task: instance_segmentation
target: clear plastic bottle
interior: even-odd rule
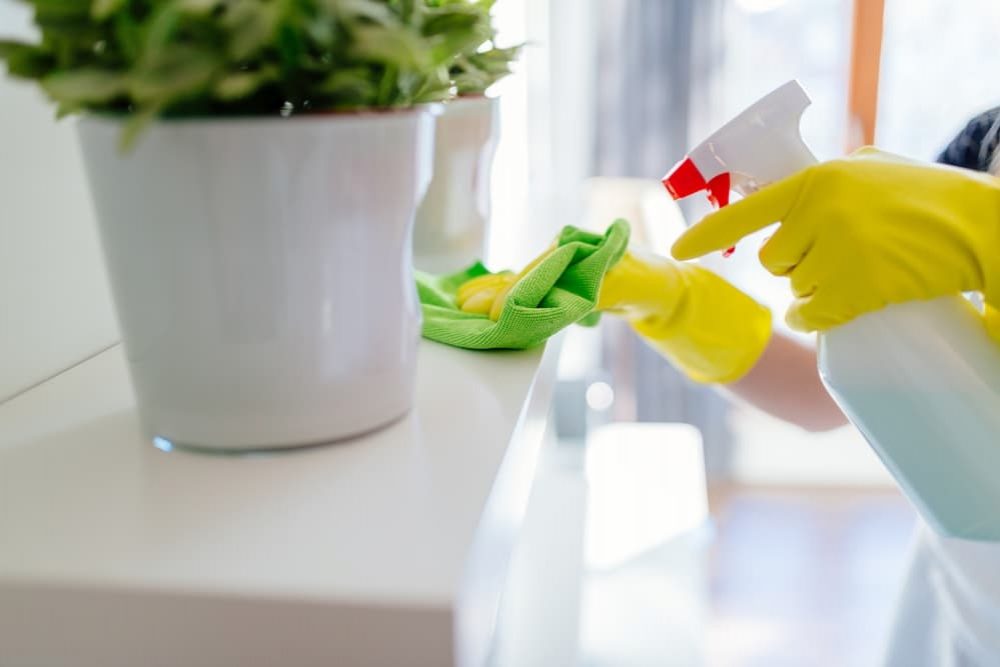
[[[928,523],[944,536],[1000,542],[1000,347],[987,334],[981,316],[967,298],[957,296],[892,305],[821,334],[818,338],[819,374],[833,398],[874,449],[902,489]],[[730,189],[745,195],[816,162],[799,135],[799,119],[810,100],[798,83],[792,80],[761,99],[692,150],[663,180],[675,199],[706,189],[716,205],[727,205]]]

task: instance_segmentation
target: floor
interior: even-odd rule
[[[707,664],[721,666],[838,665],[871,665],[877,663],[889,622],[914,521],[913,511],[897,493],[884,490],[795,490],[731,489],[715,494],[713,514],[717,517],[717,536],[710,549],[709,584],[710,605]]]
[[[665,665],[689,667],[847,667],[877,665],[888,629],[914,520],[913,512],[899,495],[887,490],[841,490],[732,488],[712,495],[713,529],[696,540],[666,545],[610,572],[585,573],[578,664],[593,667]]]
[[[826,667],[878,665],[915,519],[906,501],[889,488],[799,488],[751,486],[716,488],[710,495],[711,521],[702,528],[634,552],[611,565],[597,566],[584,555],[588,521],[602,501],[584,479],[578,461],[566,457],[550,466],[536,489],[513,566],[518,584],[508,594],[500,618],[501,640],[492,664],[502,667]],[[623,513],[624,527],[635,517],[634,509]]]

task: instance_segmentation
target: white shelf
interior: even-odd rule
[[[0,406],[0,664],[147,665],[475,665],[483,663],[492,640],[498,600],[535,471],[555,370],[556,347],[528,352],[473,353],[422,342],[416,410],[406,419],[375,434],[349,442],[277,454],[232,457],[156,450],[140,433],[122,352],[115,347]]]

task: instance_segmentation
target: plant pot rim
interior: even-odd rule
[[[447,107],[453,105],[491,104],[499,102],[499,97],[483,94],[468,94],[466,95],[460,95],[446,102],[442,103],[442,106]]]
[[[418,116],[438,114],[443,105],[439,103],[429,103],[402,108],[378,108],[343,111],[317,111],[295,114],[285,117],[278,114],[258,115],[214,115],[158,117],[152,122],[152,126],[230,125],[263,124],[271,125],[294,124],[367,122],[376,121],[385,122],[406,121]],[[129,118],[128,114],[96,111],[86,111],[79,116],[81,121],[120,125]]]
[[[500,98],[483,95],[466,95],[457,97],[447,102],[441,104],[439,109],[433,114],[437,116],[457,114],[474,113],[497,106]]]

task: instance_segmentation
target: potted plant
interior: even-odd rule
[[[436,128],[433,178],[418,211],[414,234],[414,254],[417,268],[434,273],[453,271],[467,266],[471,260],[484,258],[490,214],[490,181],[499,128],[499,99],[485,96],[488,88],[510,73],[512,64],[519,54],[520,46],[503,48],[496,45],[496,33],[490,17],[494,0],[450,0],[454,3],[467,3],[481,14],[483,31],[481,42],[456,55],[449,73],[457,94],[440,109],[436,119]]]
[[[36,80],[64,114],[82,113],[78,128],[130,371],[144,429],[161,443],[219,449],[260,449],[326,442],[373,430],[404,415],[411,406],[420,321],[410,258],[412,218],[431,176],[433,120],[423,105],[452,95],[451,66],[481,36],[480,15],[465,5],[397,0],[27,0],[32,5],[40,39],[34,43],[1,42],[0,55],[12,75]]]

